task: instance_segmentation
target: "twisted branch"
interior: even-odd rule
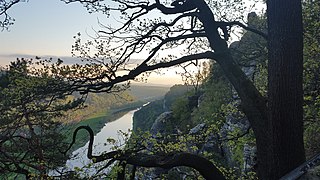
[[[93,130],[88,126],[79,126],[74,132],[73,136],[73,140],[68,149],[66,150],[68,151],[74,143],[76,138],[77,132],[82,129],[86,130],[89,134],[90,138],[89,137],[89,142],[87,156],[90,159],[95,163],[110,160],[114,161],[115,160],[122,162],[126,161],[126,164],[130,164],[135,166],[148,167],[159,167],[169,169],[180,166],[185,166],[193,168],[197,170],[205,179],[224,180],[225,178],[216,166],[210,161],[198,155],[184,152],[174,154],[160,155],[152,155],[144,153],[138,152],[141,150],[121,150],[113,151],[96,156],[92,154],[94,135]]]

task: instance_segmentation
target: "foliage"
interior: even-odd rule
[[[182,96],[188,92],[191,91],[191,92],[195,89],[192,86],[188,85],[175,85],[169,88],[171,89],[166,94],[164,99],[165,101],[165,105],[167,109],[171,109],[172,106],[174,102],[177,98]]]
[[[181,66],[184,71],[177,74],[180,74],[185,85],[193,86],[195,93],[198,93],[201,83],[209,76],[210,72],[210,62],[205,61],[201,62],[196,61],[195,63],[190,63],[195,65],[195,70],[192,69],[194,68],[189,68],[188,70],[188,66],[190,66],[190,64],[188,64],[184,66],[181,65]]]
[[[171,107],[173,114],[175,126],[185,134],[193,127],[196,125],[204,122],[210,126],[210,132],[213,133],[220,134],[221,129],[224,124],[226,119],[226,115],[235,114],[239,114],[239,109],[241,112],[241,108],[237,99],[233,99],[235,96],[234,91],[221,70],[217,64],[213,63],[210,66],[210,71],[209,75],[206,75],[207,78],[202,79],[202,84],[199,89],[200,89],[199,96],[192,93],[187,93],[183,96],[179,98],[175,98]],[[266,62],[265,64],[266,56],[266,41],[252,32],[246,32],[240,42],[237,42],[234,54],[240,66],[244,68],[253,67],[253,76],[250,76],[258,86],[261,92],[266,92],[266,73]],[[225,142],[233,153],[232,157],[234,161],[238,162],[239,166],[243,164],[243,150],[244,144],[249,143],[254,144],[254,137],[251,130],[249,134],[242,137],[237,137],[245,133],[235,127],[235,130],[226,136],[231,138]],[[252,20],[251,25],[255,25],[260,21],[259,28],[265,30],[265,26],[263,17],[256,17]],[[196,107],[189,107],[191,100],[194,95],[196,98]],[[214,158],[221,162],[221,158],[219,155]],[[169,123],[167,128],[172,129]],[[206,67],[203,71],[207,71]],[[252,45],[253,41],[255,45]],[[205,74],[208,72],[202,72]],[[241,119],[242,117],[237,117]]]
[[[196,134],[191,135],[186,133],[178,135],[170,134],[161,134],[159,133],[155,135],[149,132],[145,132],[139,131],[136,134],[134,131],[123,150],[124,152],[135,152],[137,153],[141,151],[145,154],[154,155],[159,155],[164,157],[169,156],[173,156],[177,153],[190,152],[196,154],[200,156],[208,157],[208,153],[200,150],[205,142],[207,142],[208,138],[211,134],[209,128]],[[189,179],[194,179],[196,178],[203,179],[198,172],[186,167],[176,167],[167,172],[169,174],[160,174],[163,179],[169,179],[175,177],[174,179],[179,179],[184,176],[188,174]],[[139,178],[146,178],[149,174],[151,178],[155,169],[146,169],[142,167],[137,168],[136,177]],[[134,153],[132,154],[134,157]]]
[[[319,144],[320,140],[315,134],[319,134],[320,123],[319,118],[320,120],[320,76],[319,78],[320,70],[320,55],[320,35],[319,37],[320,30],[320,24],[319,22],[320,18],[319,14],[320,10],[320,6],[319,2],[309,1],[304,1],[303,8],[304,14],[303,18],[304,22],[304,110],[305,132],[305,143],[307,156],[310,157],[319,152],[320,152]]]
[[[195,123],[202,123],[204,122],[210,124],[215,124],[216,126],[215,130],[212,130],[218,132],[221,126],[224,121],[224,117],[223,106],[227,104],[230,100],[231,94],[231,88],[222,73],[220,68],[214,64],[212,64],[209,78],[204,81],[202,88],[204,92],[201,102],[200,100],[199,108],[196,108],[192,113],[192,121]]]
[[[28,177],[31,176],[46,176],[49,170],[59,166],[63,165],[68,157],[61,153],[65,147],[65,142],[71,141],[71,136],[74,126],[83,124],[90,125],[97,131],[103,126],[107,119],[116,118],[125,111],[141,105],[141,103],[137,103],[127,104],[128,100],[132,100],[132,96],[125,92],[120,92],[116,94],[90,94],[84,96],[75,92],[77,88],[69,84],[63,76],[52,76],[52,71],[51,67],[58,67],[61,62],[58,61],[57,64],[52,64],[50,60],[29,60],[23,59],[12,63],[8,68],[1,71],[1,101],[0,105],[1,109],[1,137],[2,154],[1,159],[1,172],[10,177],[17,174],[23,174]],[[109,115],[105,115],[77,123],[78,121],[99,113],[108,111]],[[88,140],[86,135],[82,133],[82,144]]]
[[[230,46],[231,51],[237,62],[246,73],[247,76],[252,80],[259,91],[265,96],[267,92],[267,76],[268,78],[267,69],[267,55],[268,51],[267,46],[267,40],[257,34],[250,31],[243,31],[240,41],[233,42]],[[258,16],[255,12],[248,13],[248,26],[259,30],[263,32],[267,31],[267,24],[266,14]]]
[[[177,128],[181,131],[185,133],[188,132],[189,129],[195,125],[191,122],[191,116],[190,111],[191,113],[193,109],[194,108],[189,106],[189,102],[188,97],[186,97],[186,95],[176,99],[173,104],[172,107],[173,116],[174,120],[173,119],[175,126],[173,126]]]
[[[1,147],[0,164],[0,170],[3,175],[10,175],[10,173],[22,174],[28,177],[32,173],[38,174],[42,177],[46,176],[49,169],[52,169],[64,163],[67,157],[59,152],[64,147],[63,140],[65,137],[61,132],[61,123],[54,120],[62,116],[64,112],[79,107],[85,100],[81,97],[72,100],[66,101],[67,96],[71,95],[73,91],[65,82],[60,79],[51,78],[48,74],[33,74],[32,68],[34,65],[32,60],[21,59],[11,63],[10,66],[2,71],[0,91],[0,143]]]

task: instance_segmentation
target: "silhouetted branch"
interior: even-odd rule
[[[161,155],[156,155],[158,154],[153,155],[139,152],[139,149],[133,150],[120,150],[108,152],[97,156],[92,155],[92,150],[93,146],[94,136],[92,129],[88,126],[79,126],[75,131],[73,135],[73,140],[71,144],[68,149],[72,146],[75,141],[77,133],[80,129],[86,130],[89,134],[90,138],[88,148],[87,157],[95,163],[104,161],[109,160],[115,160],[136,166],[147,167],[159,167],[167,169],[172,169],[170,168],[181,166],[185,166],[190,167],[195,169],[206,179],[223,180],[225,179],[221,172],[219,171],[213,163],[205,158],[195,154],[188,153],[182,152],[173,154]]]
[[[196,2],[191,0],[186,0],[180,4],[176,4],[176,6],[173,2],[171,5],[175,6],[173,7],[167,7],[162,4],[161,4],[159,0],[156,0],[156,8],[160,10],[163,14],[175,14],[187,12],[192,10],[196,9],[196,6],[192,3]]]
[[[75,143],[77,134],[79,130],[84,129],[89,133],[90,141],[88,141],[93,143],[94,133],[90,127],[88,126],[80,126],[76,128],[73,134],[73,138],[72,141],[69,146],[65,151],[62,151],[63,154],[66,154],[71,148],[74,144]],[[92,148],[92,144],[91,143],[91,148]],[[90,148],[90,143],[89,146]],[[91,150],[92,153],[92,149]]]
[[[7,3],[6,1],[1,1],[0,6],[1,4],[0,9],[0,15],[2,15],[9,9],[14,5],[20,2],[20,0],[13,0],[15,1],[11,1]]]
[[[7,12],[11,7],[12,9],[12,6],[22,1],[20,0],[13,0],[8,2],[5,0],[1,0],[0,3],[0,16],[4,16],[3,20],[0,21],[0,28],[2,28],[2,30],[8,28],[8,26],[12,25],[14,23],[10,22],[15,20],[14,19],[10,17],[7,13]]]
[[[85,84],[84,85],[85,81],[90,81],[88,80],[82,81],[77,83],[79,87],[78,87],[80,92],[84,94],[90,92],[108,92],[112,86],[113,87],[116,84],[130,80],[132,80],[139,75],[145,72],[155,70],[157,69],[170,67],[186,62],[194,60],[203,59],[214,59],[218,60],[223,54],[224,53],[216,53],[209,51],[201,53],[183,56],[183,57],[167,62],[162,62],[152,65],[147,65],[144,63],[140,64],[139,66],[132,70],[126,75],[116,77],[110,81],[104,82],[99,82],[92,84]]]
[[[220,26],[232,26],[236,25],[248,31],[250,31],[261,36],[265,39],[267,40],[268,39],[268,35],[265,33],[254,28],[252,28],[238,21],[226,22],[224,22],[220,21],[222,22],[218,22],[216,23]]]

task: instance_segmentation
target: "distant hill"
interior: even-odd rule
[[[147,85],[143,85],[131,84],[131,86],[129,90],[129,94],[130,94],[136,98],[136,100],[141,101],[151,101],[155,100],[160,99],[169,91],[170,87],[157,85],[156,86],[154,85],[151,86],[146,84]]]

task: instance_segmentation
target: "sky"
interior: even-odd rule
[[[73,36],[74,36],[79,32],[88,36],[94,36],[94,30],[100,29],[98,24],[98,20],[106,24],[112,24],[114,20],[113,18],[107,18],[103,15],[96,13],[89,14],[85,8],[81,4],[77,3],[66,4],[58,0],[28,0],[30,1],[18,3],[8,11],[11,16],[15,18],[15,22],[13,26],[10,26],[9,31],[0,31],[0,65],[5,65],[17,58],[29,58],[37,56],[44,57],[59,57],[62,59],[70,59],[71,55],[71,47],[74,42]],[[171,85],[179,83],[182,83],[180,76],[177,76],[174,71],[166,71],[166,74],[160,76],[155,74],[151,75],[148,81],[149,84],[158,84]]]
[[[78,33],[94,36],[94,29],[99,31],[98,20],[105,24],[113,24],[115,23],[113,18],[106,18],[105,16],[98,13],[89,14],[85,8],[80,3],[72,3],[67,5],[63,2],[59,0],[27,0],[13,6],[8,12],[11,16],[15,18],[15,22],[13,26],[10,26],[9,31],[0,31],[0,65],[8,64],[9,62],[21,57],[29,58],[37,56],[44,57],[59,57],[62,59],[70,59],[71,55],[71,47],[74,42],[73,36],[74,36]],[[175,75],[175,70],[169,70],[160,76],[155,74],[151,75],[148,82],[156,84],[165,84],[172,85],[178,83],[182,83],[180,76]]]
[[[71,45],[74,43],[73,36],[80,32],[92,31],[92,28],[97,28],[97,22],[98,14],[89,14],[79,3],[75,3],[67,5],[59,0],[30,0],[27,2],[21,2],[11,8],[9,14],[16,20],[13,26],[10,27],[9,31],[3,30],[5,31],[0,32],[0,55],[8,57],[11,55],[35,55],[42,56],[46,55],[63,56],[71,56]],[[101,15],[99,18],[103,18]]]

